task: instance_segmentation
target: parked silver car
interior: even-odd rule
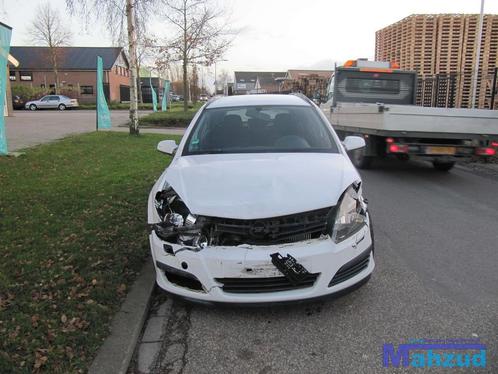
[[[54,109],[65,110],[69,108],[75,108],[79,106],[77,99],[72,99],[66,96],[60,95],[47,95],[38,100],[26,102],[25,109],[33,110],[42,109]]]

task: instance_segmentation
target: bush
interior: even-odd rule
[[[202,103],[198,103],[193,106],[189,105],[189,110],[186,112],[183,111],[183,103],[174,103],[170,109],[166,112],[156,112],[140,118],[140,125],[148,125],[152,126],[165,127],[187,127],[198,110],[202,105]]]
[[[48,89],[39,87],[34,87],[22,85],[13,85],[11,89],[12,91],[12,95],[21,97],[24,101],[36,100],[47,94],[48,94]]]
[[[51,89],[44,88],[40,87],[35,87],[23,85],[12,85],[12,96],[20,96],[24,101],[28,101],[40,99],[41,97],[51,93]],[[66,96],[72,98],[78,98],[78,92],[73,88],[64,87],[59,90],[58,94]]]

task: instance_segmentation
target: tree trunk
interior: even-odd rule
[[[127,24],[129,56],[130,61],[130,102],[129,119],[130,117],[129,131],[130,135],[138,135],[139,133],[138,108],[137,95],[137,79],[138,75],[137,66],[137,40],[135,22],[135,17],[134,0],[126,0],[126,8]]]
[[[59,92],[59,78],[57,60],[57,52],[55,48],[53,47],[51,47],[52,61],[54,74],[55,76],[55,94],[58,94]]]
[[[138,102],[141,104],[143,104],[143,96],[142,87],[140,79],[140,71],[141,69],[140,62],[137,61],[137,66],[138,76],[137,74],[138,81],[137,86],[138,98]]]
[[[188,111],[189,88],[188,81],[188,66],[187,43],[187,12],[186,1],[184,1],[183,15],[184,19],[184,25],[183,32],[184,30],[183,41],[183,77],[184,99],[184,112]]]

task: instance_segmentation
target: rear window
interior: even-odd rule
[[[226,153],[265,153],[288,152],[319,152],[338,153],[338,148],[327,125],[312,107],[300,106],[245,106],[239,107],[206,109],[201,115],[186,143],[183,155]]]
[[[390,94],[400,94],[400,81],[392,79],[383,79],[361,78],[354,78],[348,77],[346,81],[346,91],[353,93],[367,93]]]

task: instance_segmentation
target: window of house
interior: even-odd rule
[[[22,72],[21,70],[20,75],[20,80],[23,81],[32,81],[32,73],[30,72]]]
[[[81,86],[80,89],[81,94],[84,94],[93,95],[93,86]]]
[[[9,74],[10,74],[9,77],[10,81],[15,81],[16,79],[16,72],[14,71],[10,71]]]

